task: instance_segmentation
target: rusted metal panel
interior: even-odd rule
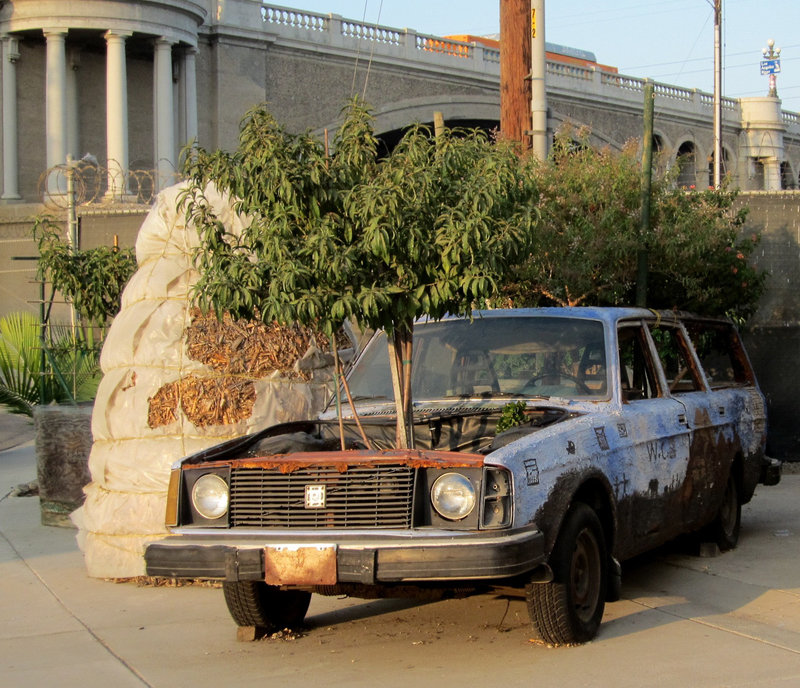
[[[271,585],[279,586],[286,585],[335,585],[337,581],[337,570],[336,547],[324,545],[314,546],[288,546],[268,546],[264,548],[264,558],[265,582]]]
[[[415,450],[389,450],[380,452],[365,451],[301,452],[283,455],[240,459],[231,459],[208,462],[203,464],[210,468],[232,465],[245,468],[276,469],[283,473],[291,473],[300,469],[320,465],[333,466],[340,472],[345,472],[351,467],[373,465],[405,465],[415,468],[434,468],[481,467],[486,459],[483,455],[466,453],[430,450],[423,451]]]

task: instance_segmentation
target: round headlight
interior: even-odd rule
[[[431,501],[436,511],[444,518],[451,520],[460,520],[470,514],[476,504],[476,496],[475,489],[470,481],[464,476],[458,473],[446,473],[437,478],[431,489]]]
[[[196,511],[204,518],[210,520],[218,519],[228,511],[229,494],[228,485],[218,474],[207,474],[200,477],[193,486],[191,495],[192,503]]]

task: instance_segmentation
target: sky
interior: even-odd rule
[[[713,92],[713,62],[714,30],[712,0],[559,0],[545,3],[545,41],[593,52],[598,62],[617,67],[621,73],[679,86]],[[768,91],[768,77],[760,74],[762,51],[770,37],[781,50],[781,71],[777,80],[778,93],[784,110],[800,111],[800,0],[722,0],[723,18],[723,95],[736,98],[766,96]],[[322,13],[335,13],[344,17],[399,28],[411,28],[423,34],[441,35],[460,34],[486,35],[499,33],[499,0],[287,0],[280,5]]]

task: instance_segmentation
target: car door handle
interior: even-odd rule
[[[724,416],[726,415],[726,411],[725,407],[721,406],[719,407],[718,408],[718,412],[720,416]]]
[[[688,422],[685,414],[679,414],[678,417],[678,423],[683,426],[688,427]]]

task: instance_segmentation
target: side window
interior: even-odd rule
[[[655,343],[671,395],[703,390],[702,380],[692,357],[683,333],[678,327],[650,324],[649,329]]]
[[[686,327],[710,385],[714,389],[755,383],[755,378],[746,356],[738,334],[732,325],[725,323],[694,321],[688,321]]]
[[[619,328],[618,333],[618,339],[622,398],[624,402],[628,402],[659,397],[654,369],[644,331],[640,325],[627,325]]]

